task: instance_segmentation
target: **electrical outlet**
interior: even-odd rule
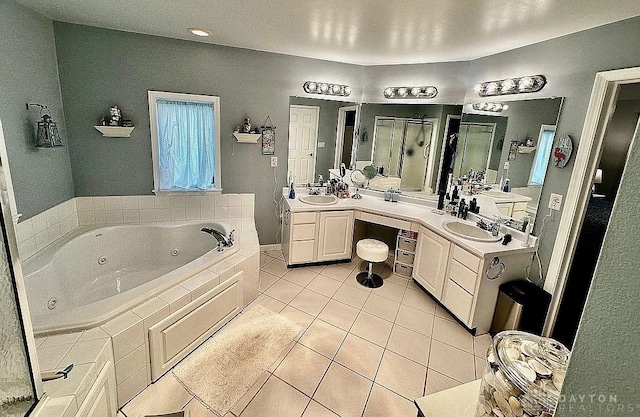
[[[510,162],[509,161],[505,161],[504,165],[504,169],[507,170],[508,170],[510,166]]]
[[[551,193],[549,203],[549,208],[553,210],[559,211],[561,207],[562,201],[563,196],[559,194]]]
[[[277,167],[278,163],[278,157],[274,156],[273,155],[270,159],[270,166],[273,167]]]

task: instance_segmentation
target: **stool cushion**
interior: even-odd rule
[[[362,259],[371,262],[379,262],[386,261],[388,254],[388,245],[378,240],[372,239],[363,239],[358,241],[356,251],[358,256]]]

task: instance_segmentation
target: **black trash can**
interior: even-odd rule
[[[491,328],[491,334],[495,334],[504,330],[521,330],[540,335],[542,331],[551,298],[550,294],[531,282],[523,280],[506,282],[500,285],[498,298]]]

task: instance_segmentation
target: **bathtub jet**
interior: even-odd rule
[[[215,238],[218,242],[217,249],[221,253],[225,247],[231,247],[234,242],[234,234],[235,230],[231,231],[228,236],[219,231],[212,228],[204,227],[200,230],[203,232],[209,234]]]

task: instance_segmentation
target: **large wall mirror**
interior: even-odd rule
[[[472,106],[465,106],[457,137],[451,139],[442,154],[437,189],[446,189],[448,185],[468,181],[481,182],[485,187],[484,195],[493,198],[497,208],[502,216],[521,222],[527,216],[532,222],[536,216],[542,189],[551,157],[552,145],[554,141],[556,127],[564,98],[548,98],[507,102],[508,109],[498,114],[469,110]]]

